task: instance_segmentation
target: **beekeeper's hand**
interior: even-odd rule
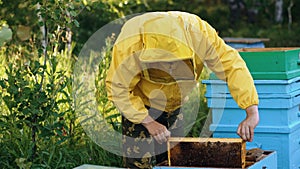
[[[148,131],[154,138],[159,144],[163,144],[162,143],[167,141],[170,136],[171,133],[167,129],[164,125],[161,124],[156,121],[151,117],[149,115],[143,120],[142,125],[145,126]]]
[[[259,114],[257,105],[253,105],[246,108],[246,112],[247,116],[246,116],[245,120],[242,121],[239,125],[237,130],[237,134],[244,140],[247,141],[252,142],[254,137],[254,130],[257,125],[258,125],[259,121]]]

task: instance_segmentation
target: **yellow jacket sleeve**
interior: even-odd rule
[[[221,79],[227,82],[230,92],[232,96],[239,106],[244,109],[252,105],[257,105],[259,102],[257,92],[251,75],[244,61],[236,50],[229,46],[225,44],[223,40],[219,37],[216,31],[206,22],[200,19],[199,18],[200,29],[205,37],[202,38],[205,44],[199,45],[205,47],[205,53],[204,60],[208,67]]]
[[[129,22],[124,25],[120,34],[113,48],[112,55],[112,59],[110,67],[107,74],[106,83],[106,87],[109,100],[111,100],[126,118],[134,123],[141,123],[144,118],[148,115],[148,111],[145,107],[143,102],[140,97],[134,95],[133,90],[140,80],[141,67],[138,62],[136,57],[136,53],[141,49],[140,36],[138,33],[138,31],[133,29],[134,27],[127,28],[126,24],[132,24]]]

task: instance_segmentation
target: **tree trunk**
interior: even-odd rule
[[[290,30],[291,29],[292,21],[292,14],[291,10],[294,5],[294,4],[293,0],[290,0],[290,5],[288,7],[288,29]]]
[[[283,10],[283,0],[276,0],[275,3],[275,22],[277,23],[281,23],[283,20],[283,14],[282,16]]]

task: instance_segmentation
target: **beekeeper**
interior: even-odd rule
[[[180,109],[183,104],[187,100],[187,96],[197,84],[204,65],[214,72],[219,78],[227,82],[231,94],[241,109],[245,109],[246,117],[238,126],[237,134],[245,141],[253,141],[254,129],[257,125],[259,121],[259,114],[257,106],[259,102],[257,93],[251,76],[244,62],[237,51],[225,44],[215,31],[208,23],[197,16],[186,12],[170,11],[172,12],[152,12],[143,14],[132,18],[125,23],[113,47],[112,58],[111,64],[107,75],[106,84],[109,99],[113,102],[122,114],[122,121],[124,166],[131,168],[150,168],[154,165],[165,160],[167,156],[165,144],[169,136],[182,136],[183,120],[182,114]]]

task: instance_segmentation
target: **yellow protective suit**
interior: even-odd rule
[[[166,112],[172,112],[181,106],[185,97],[197,83],[201,72],[205,64],[221,79],[227,82],[231,94],[240,107],[244,109],[251,105],[258,104],[258,96],[251,76],[244,62],[237,51],[225,44],[210,25],[197,16],[189,13],[171,11],[173,12],[153,12],[144,14],[133,18],[127,21],[122,28],[121,32],[113,48],[112,59],[111,65],[107,75],[106,84],[109,99],[113,101],[126,118],[135,123],[141,123],[148,114],[148,110],[144,106],[150,106]]]

